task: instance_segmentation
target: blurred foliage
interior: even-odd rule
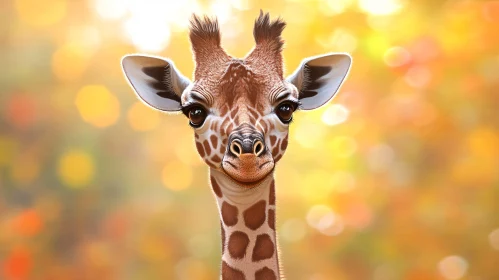
[[[277,168],[278,226],[284,271],[288,279],[389,279],[467,279],[482,280],[499,279],[499,92],[499,1],[306,0],[249,1],[92,0],[86,1],[52,0],[5,0],[0,2],[0,265],[0,279],[217,279],[220,259],[219,223],[215,204],[207,180],[207,168],[195,152],[192,133],[184,116],[160,114],[142,105],[124,80],[119,60],[126,53],[143,52],[170,57],[187,76],[194,70],[186,28],[192,10],[218,16],[222,26],[224,47],[234,56],[242,56],[253,47],[252,24],[260,8],[287,20],[285,58],[289,74],[304,57],[332,51],[351,53],[354,59],[353,70],[338,96],[324,108],[309,112],[298,112],[292,125],[288,152]]]

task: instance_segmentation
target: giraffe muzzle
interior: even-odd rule
[[[222,162],[222,167],[225,172],[236,181],[244,183],[254,183],[264,178],[273,170],[274,164],[273,158],[265,144],[263,134],[252,127],[248,125],[242,125],[237,130],[233,131],[229,137],[228,146]]]

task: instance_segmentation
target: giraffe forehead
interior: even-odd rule
[[[223,108],[230,110],[237,109],[244,111],[248,108],[255,110],[261,114],[267,113],[272,108],[272,100],[281,92],[285,91],[286,89],[282,81],[271,79],[267,77],[262,77],[251,72],[242,73],[238,72],[231,73],[232,79],[227,81],[220,82],[217,90],[215,90],[213,95],[219,109],[226,112]]]
[[[225,106],[234,107],[238,102],[255,107],[263,108],[268,105],[268,101],[272,94],[278,91],[282,91],[286,89],[285,82],[276,71],[271,71],[249,61],[238,59],[232,59],[221,67],[213,67],[209,75],[197,80],[192,90],[202,94],[206,100],[211,101],[208,105],[215,107]]]
[[[253,70],[246,64],[244,60],[238,59],[232,59],[232,60],[228,62],[221,78],[220,77],[220,82],[227,82],[231,81],[233,77],[245,78],[249,78],[253,75]]]

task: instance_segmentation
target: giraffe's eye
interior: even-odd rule
[[[289,103],[286,102],[279,105],[275,110],[275,112],[276,114],[283,123],[287,123],[291,122],[292,118],[292,115],[294,111],[295,107],[293,104]]]
[[[188,117],[190,121],[190,125],[196,128],[201,126],[204,122],[206,118],[207,114],[205,109],[199,106],[196,106],[189,109],[188,113]]]

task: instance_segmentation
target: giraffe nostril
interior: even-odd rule
[[[259,140],[258,140],[254,142],[253,149],[253,153],[257,156],[261,155],[264,150],[264,146],[262,142]]]
[[[240,143],[236,140],[235,140],[231,142],[230,146],[230,150],[235,156],[239,157],[241,155],[242,151],[242,147]]]

